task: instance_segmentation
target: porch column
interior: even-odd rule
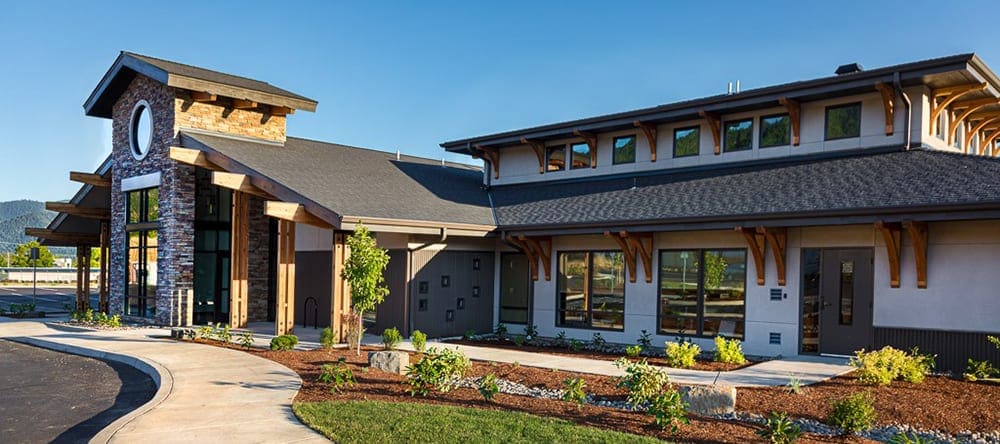
[[[81,311],[89,310],[89,295],[90,289],[89,282],[90,260],[90,246],[77,245],[77,263],[76,270],[77,274],[76,301],[76,310]]]
[[[349,326],[343,320],[344,315],[348,314],[351,308],[350,291],[347,281],[341,276],[348,252],[345,242],[345,233],[340,231],[334,231],[333,235],[332,262],[331,275],[332,279],[331,292],[331,301],[330,324],[331,328],[337,335],[341,342],[345,341]]]
[[[229,325],[234,328],[245,328],[248,320],[248,272],[249,218],[249,194],[235,190],[232,194],[231,232],[231,247],[230,320]]]
[[[101,223],[100,244],[100,258],[99,281],[98,285],[99,289],[99,311],[110,315],[109,298],[109,279],[108,260],[110,241],[109,225],[106,221]]]
[[[276,335],[293,334],[294,324],[295,270],[295,222],[279,219],[278,221],[277,246],[278,250],[277,257],[278,268],[277,273],[276,311]]]

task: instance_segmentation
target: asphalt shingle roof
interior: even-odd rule
[[[440,161],[402,155],[398,161],[394,153],[289,137],[283,146],[199,133],[182,132],[182,141],[192,139],[287,187],[305,197],[343,216],[383,218],[489,225],[494,224],[487,193],[482,190],[482,171],[474,166],[450,163],[443,167]]]
[[[498,225],[502,227],[565,225],[722,218],[732,217],[805,216],[813,214],[904,210],[908,208],[989,205],[1000,208],[1000,159],[989,158],[918,149],[820,160],[805,160],[781,164],[708,170],[688,173],[670,173],[589,181],[514,185],[494,187],[493,198]]]

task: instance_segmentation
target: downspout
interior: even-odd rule
[[[905,150],[909,152],[912,141],[911,143],[912,108],[910,99],[903,89],[900,80],[900,74],[898,71],[893,74],[893,84],[896,90],[900,95],[903,100],[906,113],[905,135],[904,133],[905,141]]]

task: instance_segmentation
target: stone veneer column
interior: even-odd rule
[[[258,322],[267,321],[267,314],[269,290],[269,284],[268,279],[269,275],[270,223],[269,219],[264,213],[265,202],[262,198],[251,196],[249,212],[249,245],[248,268],[249,284],[248,301],[248,317],[250,322]]]

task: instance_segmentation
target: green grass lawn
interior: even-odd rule
[[[493,442],[516,443],[654,443],[659,441],[653,438],[577,425],[560,419],[547,418],[516,412],[489,410],[404,402],[396,403],[369,401],[329,402],[297,403],[293,406],[294,412],[304,423],[338,443],[410,442],[415,443],[470,443]]]

